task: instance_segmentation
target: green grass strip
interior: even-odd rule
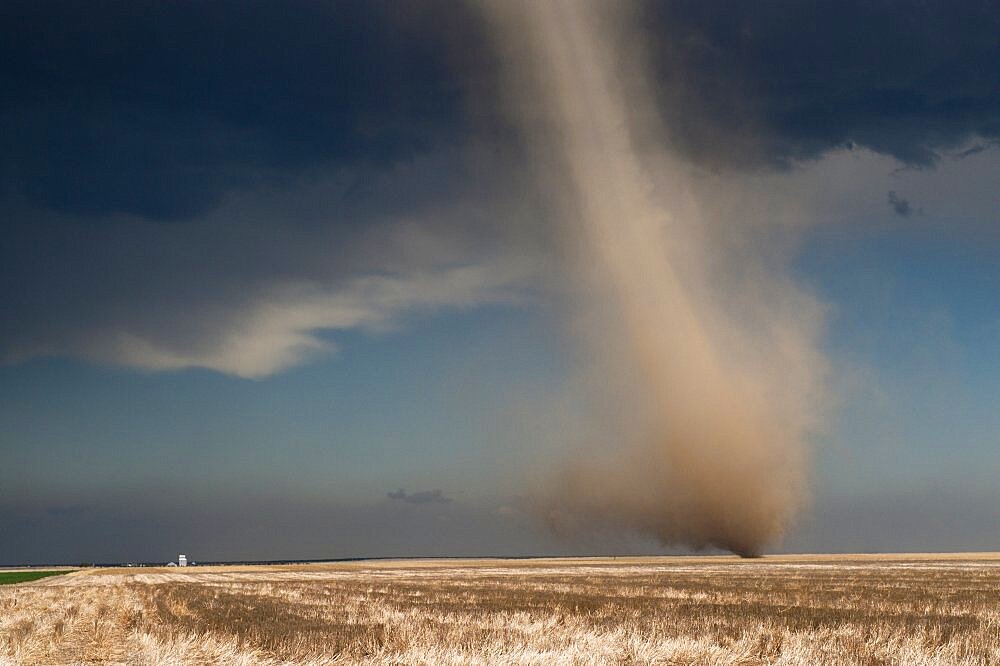
[[[42,579],[43,578],[71,573],[74,570],[42,571],[32,571],[0,571],[0,585],[9,584],[14,584]]]

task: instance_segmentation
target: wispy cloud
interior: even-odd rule
[[[889,205],[897,215],[904,217],[908,217],[915,213],[919,215],[923,213],[923,209],[914,209],[909,200],[899,196],[895,191],[889,191],[887,199]]]
[[[223,334],[208,348],[199,350],[172,348],[154,339],[146,339],[123,332],[82,354],[93,359],[153,370],[169,370],[199,367],[247,378],[264,377],[336,350],[336,344],[323,337],[323,333],[355,329],[374,330],[390,328],[405,314],[518,300],[516,287],[524,276],[522,265],[497,263],[449,268],[432,272],[393,276],[364,276],[338,287],[327,288],[306,284],[292,284],[275,287],[233,320],[219,324]]]

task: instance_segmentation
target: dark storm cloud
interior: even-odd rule
[[[911,164],[927,165],[937,161],[941,150],[959,146],[974,136],[998,138],[1000,127],[1000,4],[981,0],[912,2],[906,1],[823,0],[803,3],[796,0],[715,2],[678,0],[646,3],[642,16],[653,45],[650,53],[661,86],[659,96],[671,138],[688,155],[712,167],[769,165],[783,167],[797,160],[813,158],[833,148],[863,146]]]
[[[475,27],[460,4],[431,1],[412,8],[381,1],[289,2],[105,2],[8,2],[0,11],[0,117],[4,128],[1,150],[5,184],[35,205],[87,216],[124,212],[156,219],[185,219],[206,211],[231,189],[260,186],[307,168],[387,164],[410,158],[444,142],[455,142],[463,129],[461,81],[456,53],[470,51],[462,42],[473,37]]]
[[[401,488],[387,493],[387,497],[392,500],[412,504],[422,504],[449,503],[453,500],[444,494],[442,490],[438,489],[408,493]]]
[[[0,175],[6,195],[17,194],[34,206],[91,217],[124,212],[155,219],[187,219],[209,210],[229,191],[285,182],[302,170],[340,168],[358,172],[355,195],[364,199],[366,173],[433,150],[497,136],[496,110],[500,105],[489,28],[474,4],[433,0],[413,5],[377,1],[295,2],[27,2],[6,2],[0,12]],[[974,136],[1000,137],[1000,5],[988,2],[725,2],[645,2],[642,13],[669,133],[688,155],[713,166],[783,165],[843,146],[864,146],[915,164],[933,163],[939,151]]]

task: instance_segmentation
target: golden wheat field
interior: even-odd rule
[[[22,664],[771,664],[1000,664],[1000,555],[912,555],[908,556],[790,556],[748,560],[725,557],[382,561],[309,565],[200,567],[184,569],[91,569],[29,583],[0,587],[0,664]]]

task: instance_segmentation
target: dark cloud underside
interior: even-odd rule
[[[784,166],[796,160],[816,157],[831,148],[860,145],[913,164],[933,164],[940,150],[959,145],[974,135],[997,138],[1000,131],[1000,4],[983,0],[911,2],[902,1],[824,0],[811,2],[738,0],[724,3],[680,0],[646,3],[643,15],[660,84],[660,98],[672,139],[689,155],[711,166]]]
[[[19,193],[36,205],[87,216],[124,212],[156,219],[186,219],[210,209],[228,190],[279,181],[310,167],[387,165],[442,146],[470,141],[469,108],[487,116],[499,107],[488,28],[474,4],[434,0],[413,4],[353,1],[297,2],[8,2],[0,11],[0,150],[4,191]],[[672,138],[687,154],[713,166],[782,165],[846,145],[862,145],[918,165],[933,162],[937,152],[977,135],[1000,137],[1000,6],[990,2],[702,2],[646,2],[642,15],[660,88],[659,97]]]
[[[210,208],[227,190],[285,177],[307,167],[384,164],[407,159],[443,142],[456,141],[461,129],[461,78],[455,76],[456,54],[473,29],[461,5],[423,1],[418,9],[387,2],[108,2],[6,2],[0,13],[0,114],[4,125],[2,151],[5,183],[38,205],[87,216],[123,212],[159,219],[189,218]]]

